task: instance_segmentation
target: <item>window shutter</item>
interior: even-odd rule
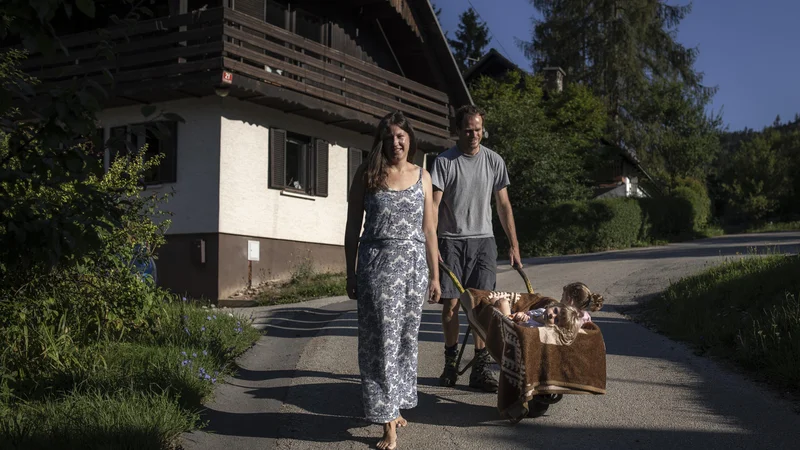
[[[286,153],[286,139],[287,135],[285,130],[276,129],[272,128],[270,132],[269,153],[269,187],[274,188],[283,189],[286,185],[285,175]]]
[[[165,183],[173,183],[177,181],[177,122],[171,121],[163,123],[168,129],[169,135],[163,137],[160,143],[160,152],[164,155],[159,166],[159,181]]]
[[[348,192],[349,192],[356,172],[358,168],[361,164],[363,160],[363,150],[356,148],[348,148]]]
[[[329,146],[327,141],[320,139],[316,139],[315,142],[316,149],[315,153],[316,169],[316,190],[315,195],[323,197],[328,197]]]

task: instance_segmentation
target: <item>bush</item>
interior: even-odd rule
[[[635,243],[641,226],[641,209],[636,201],[629,199],[604,199],[580,202],[575,201],[562,203],[555,206],[524,210],[515,212],[521,251],[524,255],[543,255],[580,253],[628,247]]]
[[[54,266],[48,261],[32,261],[27,264],[0,264],[0,363],[6,372],[20,381],[56,370],[64,370],[82,364],[75,358],[75,348],[109,339],[115,340],[131,333],[139,333],[151,326],[158,317],[158,305],[167,300],[167,294],[153,285],[152,280],[141,278],[132,263],[136,258],[152,256],[152,250],[163,242],[163,231],[170,221],[155,222],[159,215],[156,208],[163,198],[154,196],[144,196],[137,177],[156,164],[157,160],[145,161],[143,151],[131,156],[117,158],[105,176],[89,176],[85,182],[108,194],[108,200],[127,204],[121,217],[123,227],[93,226],[99,240],[92,246],[70,255],[66,255]],[[62,201],[67,202],[79,193],[78,185],[66,180],[60,187],[43,191],[63,191]],[[40,195],[21,190],[20,195]],[[77,226],[82,226],[80,217],[74,217]]]

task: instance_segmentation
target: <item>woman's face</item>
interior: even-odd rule
[[[560,313],[560,306],[552,306],[554,307],[546,308],[544,316],[545,320],[545,324],[550,325],[558,325],[558,317]]]
[[[389,130],[389,134],[384,139],[383,146],[385,154],[389,161],[395,164],[407,160],[410,143],[409,134],[397,125],[390,125]]]

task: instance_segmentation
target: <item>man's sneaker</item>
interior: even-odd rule
[[[455,386],[458,376],[458,372],[457,368],[456,363],[457,356],[445,354],[445,363],[443,371],[439,378],[440,386],[449,387]]]
[[[482,390],[486,392],[496,392],[498,389],[498,382],[490,368],[491,358],[487,350],[483,350],[475,354],[476,361],[471,370],[469,386],[476,389]]]

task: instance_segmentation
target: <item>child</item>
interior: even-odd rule
[[[554,299],[546,304],[544,308],[539,308],[525,312],[518,312],[512,315],[511,310],[512,299],[501,296],[494,301],[494,306],[505,316],[511,318],[514,322],[526,327],[554,327],[563,345],[569,345],[574,341],[578,334],[582,325],[581,319],[581,315],[578,309],[570,305],[559,303]]]
[[[564,286],[562,294],[562,303],[573,306],[579,311],[580,319],[580,326],[587,322],[591,322],[591,318],[587,309],[593,312],[601,309],[604,302],[603,296],[599,294],[593,294],[585,284],[580,282],[575,282]]]

